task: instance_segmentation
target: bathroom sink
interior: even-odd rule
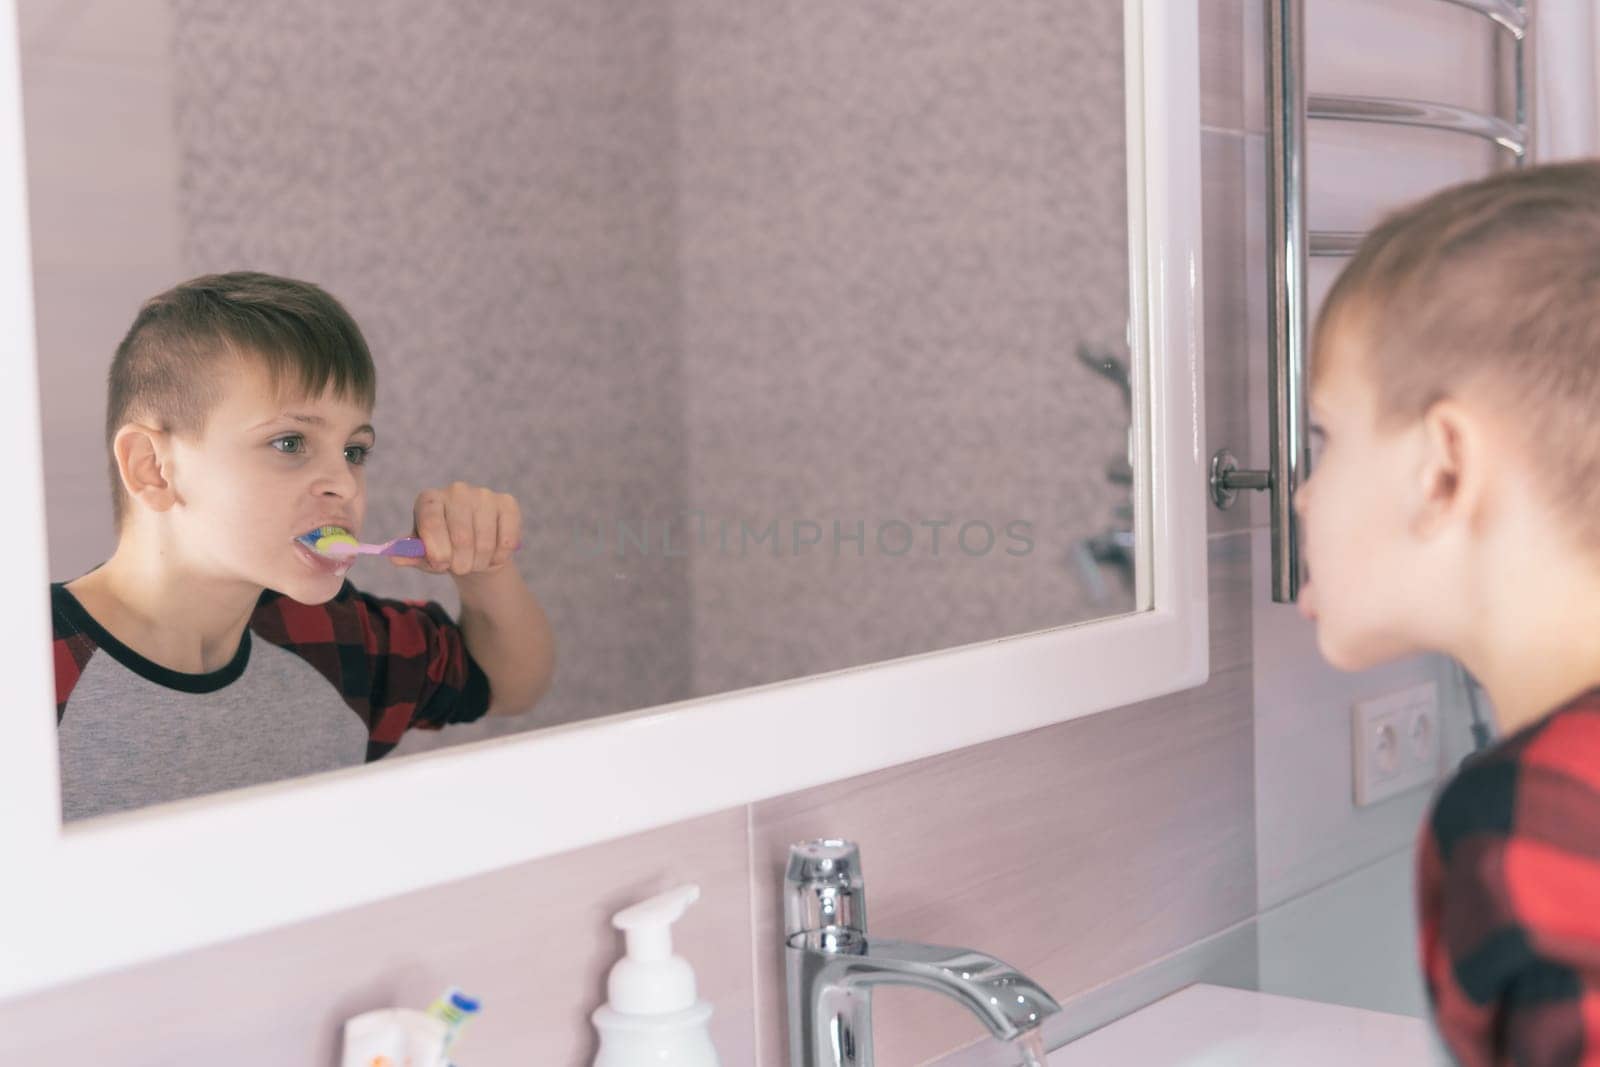
[[[1450,1062],[1438,1048],[1428,1023],[1418,1018],[1207,984],[1194,984],[1066,1045],[1048,1056],[1049,1067],[1101,1067],[1109,1063],[1138,1064],[1142,1067],[1326,1067],[1412,1067]]]

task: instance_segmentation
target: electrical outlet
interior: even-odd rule
[[[1366,806],[1432,782],[1439,778],[1442,759],[1437,687],[1432,681],[1356,704],[1352,709],[1352,744],[1355,805]]]

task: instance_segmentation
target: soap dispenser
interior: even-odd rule
[[[688,962],[672,952],[670,927],[700,895],[699,886],[691,884],[674,888],[616,913],[611,923],[625,933],[626,955],[613,966],[607,982],[608,1003],[596,1009],[591,1018],[601,1038],[594,1067],[716,1067],[720,1064],[709,1035],[710,1005],[697,999],[694,974]]]

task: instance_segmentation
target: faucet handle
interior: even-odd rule
[[[859,848],[853,841],[825,838],[791,845],[785,879],[785,904],[786,936],[827,929],[846,929],[861,934],[866,932],[865,886],[860,864]]]

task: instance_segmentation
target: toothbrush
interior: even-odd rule
[[[401,537],[379,544],[362,543],[358,541],[343,528],[335,526],[323,526],[296,539],[318,554],[332,558],[351,558],[358,555],[391,556],[423,558],[426,554],[422,539],[414,537]]]
[[[347,558],[359,555],[384,555],[414,557],[423,557],[425,553],[422,542],[419,538],[409,537],[398,538],[379,544],[370,544],[359,542],[346,530],[337,526],[324,526],[301,536],[297,540],[318,554],[335,558]]]
[[[427,1010],[427,1015],[444,1023],[447,1029],[440,1050],[442,1057],[457,1038],[461,1029],[480,1009],[479,1001],[465,995],[459,988],[451,986]]]

